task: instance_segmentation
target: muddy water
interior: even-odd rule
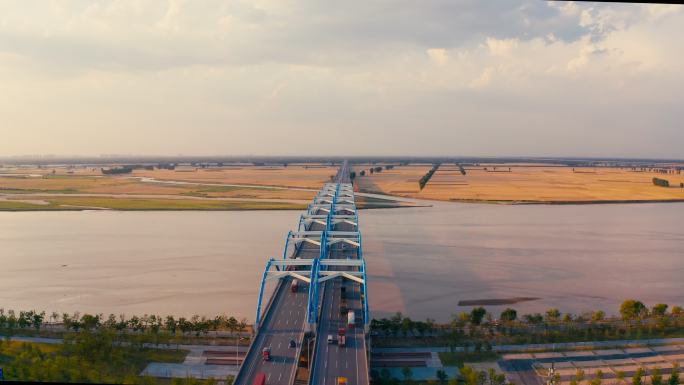
[[[369,273],[371,309],[376,317],[400,310],[414,317],[447,320],[451,314],[470,308],[458,306],[458,301],[536,296],[541,299],[510,305],[521,312],[542,311],[553,306],[572,313],[601,308],[613,314],[624,297],[636,297],[648,302],[684,303],[684,204],[587,205],[583,206],[506,206],[448,203],[435,203],[434,207],[361,211],[360,218]],[[139,314],[149,313],[186,315],[227,313],[253,319],[261,271],[268,257],[277,257],[282,251],[286,231],[296,227],[299,211],[206,212],[136,212],[88,211],[80,212],[32,212],[0,213],[0,308]],[[506,306],[487,306],[496,313]]]

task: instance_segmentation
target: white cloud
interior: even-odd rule
[[[443,48],[429,48],[431,49],[427,49],[427,53],[431,60],[438,65],[443,65],[447,64],[448,60],[448,56],[445,49]]]
[[[68,153],[267,153],[300,152],[299,139],[315,132],[317,138],[332,139],[336,136],[319,130],[338,128],[363,139],[349,149],[340,149],[334,140],[316,141],[317,153],[403,153],[557,155],[681,155],[676,143],[684,141],[679,123],[684,117],[678,106],[683,82],[684,53],[678,37],[684,35],[683,6],[607,5],[527,1],[477,2],[430,1],[422,4],[354,1],[337,3],[261,1],[53,0],[48,8],[43,0],[0,1],[0,117],[0,154],[47,152]],[[647,132],[654,134],[613,147],[610,136],[642,136]],[[392,144],[377,148],[390,135]],[[585,137],[606,132],[590,142]]]

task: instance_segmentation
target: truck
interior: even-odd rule
[[[271,351],[270,347],[265,347],[262,351],[262,357],[264,361],[269,361],[271,357]]]
[[[346,345],[346,336],[344,335],[340,335],[338,339],[338,346],[343,347],[347,346]]]
[[[347,317],[347,325],[349,328],[353,328],[354,327],[356,322],[355,311],[353,310],[349,310]]]
[[[265,373],[259,372],[261,373],[256,374],[253,384],[254,385],[265,385],[266,380],[266,376]]]
[[[298,290],[298,281],[297,279],[293,279],[291,286],[291,292],[296,293]]]

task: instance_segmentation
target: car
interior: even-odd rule
[[[346,377],[338,377],[337,380],[337,385],[346,385],[348,382]]]
[[[327,338],[327,342],[328,344],[332,344],[334,343],[334,339],[332,334],[329,334]]]
[[[296,347],[296,343],[295,340],[290,340],[289,342],[289,346],[290,348],[294,348]]]

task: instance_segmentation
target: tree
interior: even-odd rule
[[[646,307],[642,302],[632,299],[628,299],[623,302],[620,307],[620,313],[624,321],[631,320],[640,318],[645,315],[647,311]]]
[[[599,310],[592,313],[591,320],[592,322],[596,322],[604,320],[605,316],[605,312]]]
[[[412,370],[408,367],[403,367],[401,371],[405,381],[409,383],[412,379],[413,374]]]
[[[675,362],[672,369],[669,380],[668,381],[668,385],[678,385],[679,383],[679,378],[680,368],[679,363]]]
[[[41,327],[43,323],[46,314],[43,310],[40,314],[34,311],[33,313],[33,317],[32,322],[34,328],[38,331]]]
[[[497,374],[495,370],[491,367],[488,371],[489,381],[489,385],[506,385],[506,378],[504,374]]]
[[[517,318],[517,311],[511,308],[507,308],[501,313],[500,317],[502,321],[507,322],[515,321]]]
[[[440,383],[443,384],[447,382],[448,378],[447,372],[441,369],[440,369],[436,371],[436,376]]]
[[[625,376],[625,372],[621,370],[618,370],[616,373],[616,377],[620,383],[621,382],[624,380]]]
[[[682,313],[682,308],[679,306],[673,306],[671,310],[671,314],[674,316],[680,316]]]
[[[661,317],[666,315],[666,313],[668,306],[667,304],[660,303],[655,305],[654,305],[652,309],[652,314],[655,316],[659,316]]]
[[[463,379],[465,383],[465,385],[479,385],[479,373],[473,369],[473,368],[467,365],[465,365],[459,370],[460,374]]]
[[[542,322],[543,321],[543,317],[542,315],[538,313],[533,313],[535,314],[527,314],[523,316],[524,321],[530,324],[538,324]]]
[[[545,319],[549,322],[557,322],[560,318],[560,314],[561,314],[559,310],[555,308],[550,308],[552,309],[547,310],[545,314]]]
[[[391,373],[390,373],[389,369],[385,368],[382,368],[380,371],[380,377],[381,383],[385,384],[389,383],[392,379]]]
[[[645,373],[643,367],[642,369],[641,367],[637,369],[632,379],[632,385],[643,385],[643,381],[642,379]]]
[[[470,317],[470,322],[475,325],[480,325],[486,313],[486,310],[482,307],[476,307],[471,310]]]
[[[578,368],[576,371],[574,379],[579,383],[583,381],[585,377],[585,372],[581,369]]]
[[[663,385],[663,379],[660,368],[657,368],[657,367],[652,370],[651,375],[651,385]]]
[[[602,383],[602,376],[598,376],[598,372],[597,371],[597,376],[588,383],[591,385],[601,385]]]

